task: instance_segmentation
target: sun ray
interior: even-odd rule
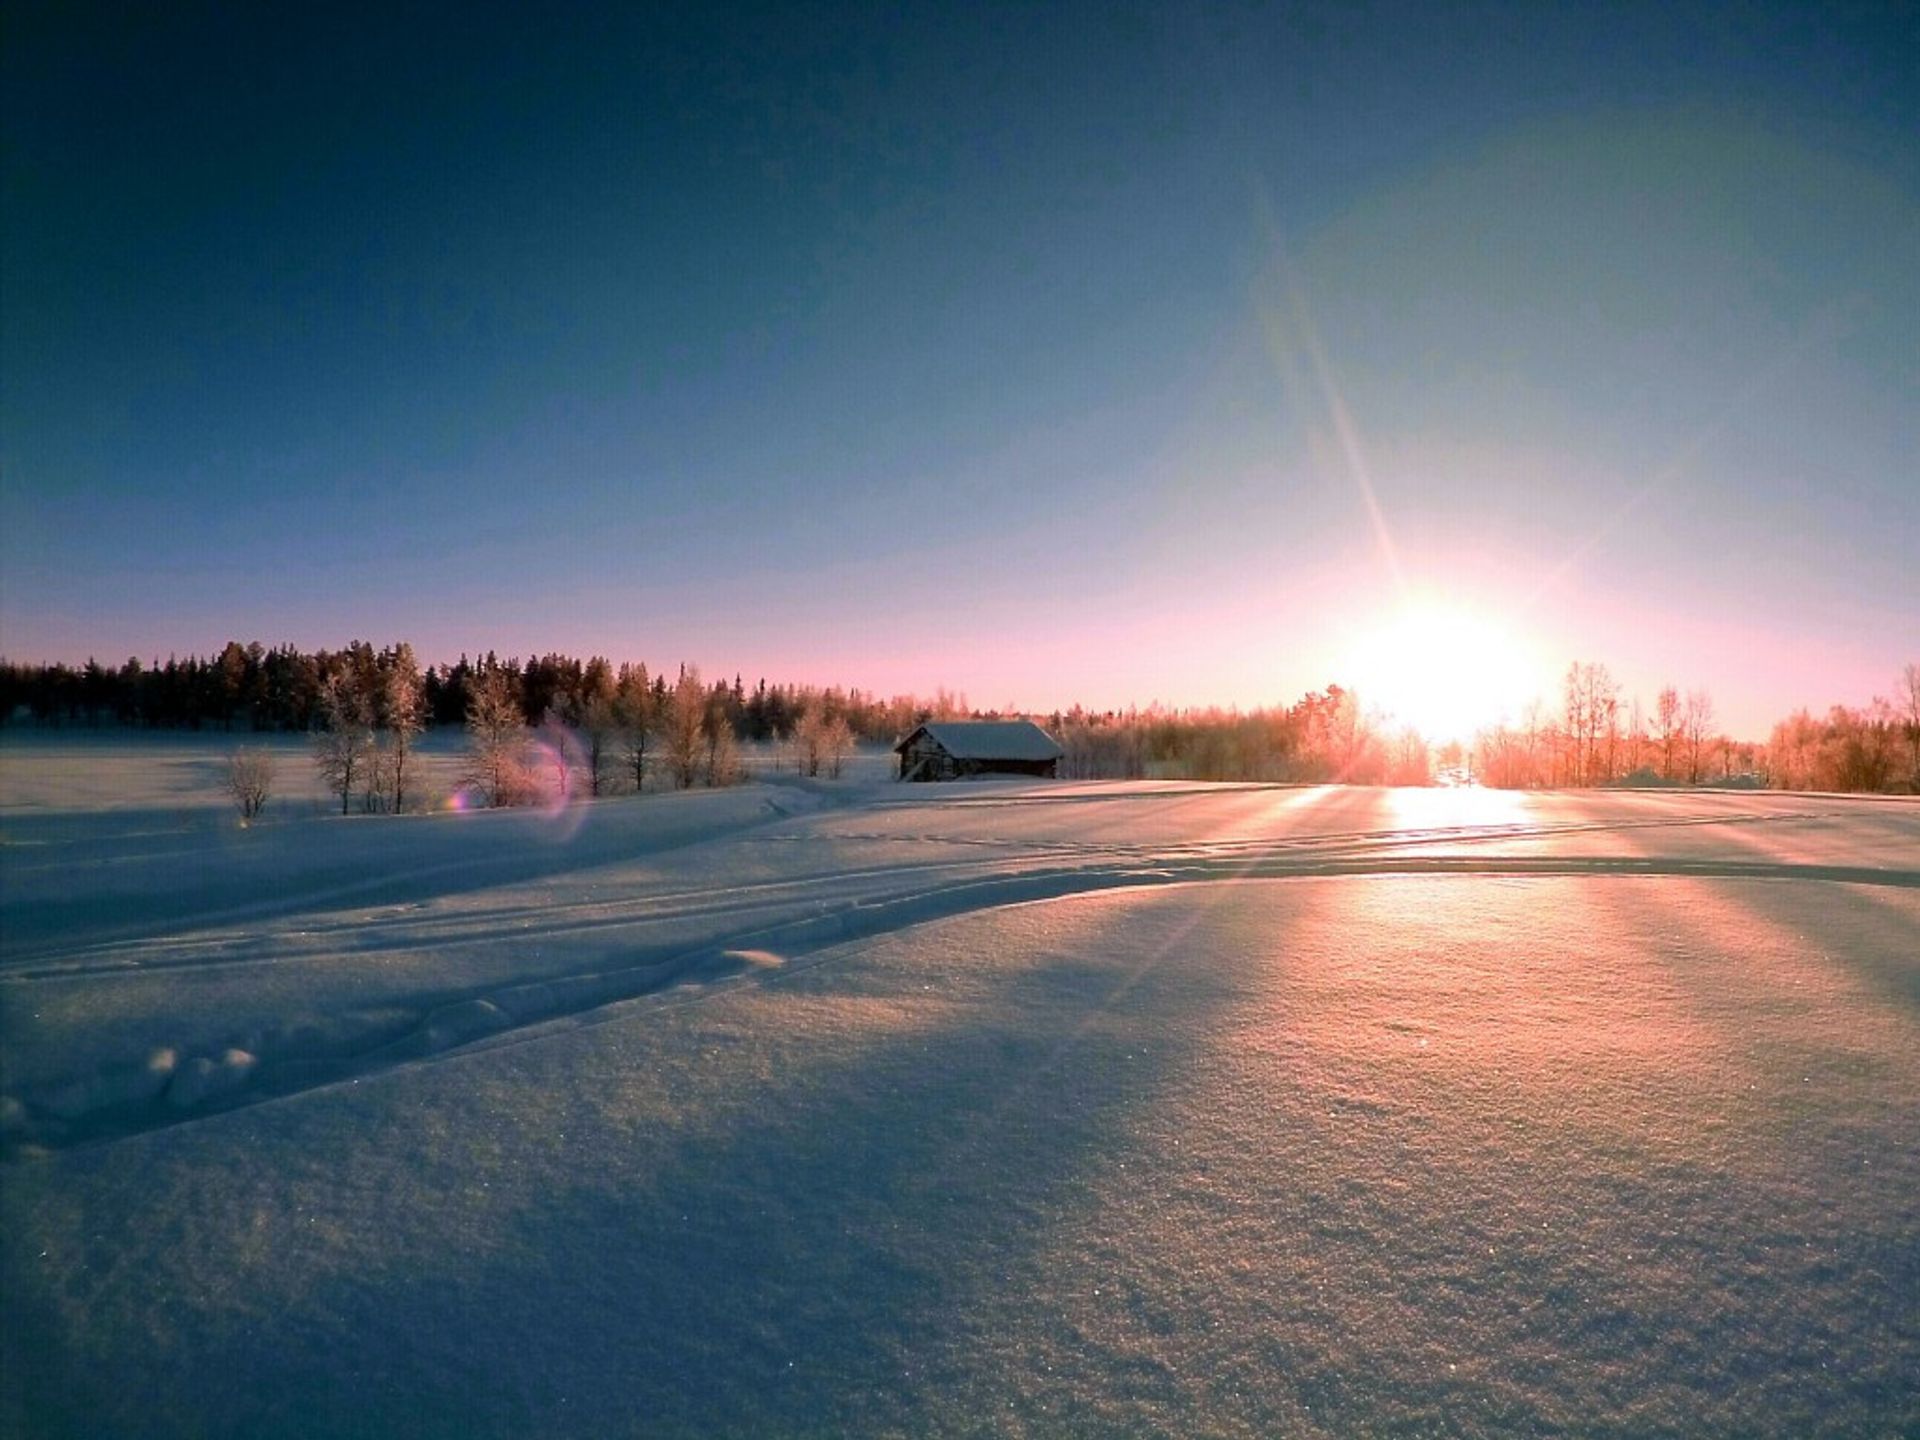
[[[1262,193],[1260,199],[1279,296],[1262,298],[1260,318],[1269,353],[1288,389],[1316,392],[1336,444],[1345,473],[1358,493],[1383,564],[1397,592],[1404,599],[1408,589],[1399,555],[1374,483],[1363,437],[1337,378],[1336,370],[1320,335],[1305,288],[1289,255],[1270,205]],[[1304,355],[1312,384],[1307,386],[1297,358]]]

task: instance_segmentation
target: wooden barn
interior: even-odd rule
[[[893,748],[900,759],[899,779],[906,781],[948,780],[986,774],[1003,774],[1054,777],[1064,750],[1047,732],[1029,720],[1005,721],[932,722],[920,725]]]

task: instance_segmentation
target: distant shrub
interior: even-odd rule
[[[276,769],[274,757],[268,750],[242,746],[230,754],[227,763],[226,781],[228,790],[244,823],[250,822],[262,812],[271,795]]]

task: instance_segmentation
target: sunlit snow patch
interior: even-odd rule
[[[766,950],[756,949],[732,949],[722,952],[722,959],[740,963],[750,968],[767,969],[783,966],[786,962],[784,957]]]

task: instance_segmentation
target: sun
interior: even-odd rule
[[[1542,670],[1533,646],[1506,626],[1465,608],[1441,602],[1413,602],[1361,637],[1349,660],[1351,683],[1363,707],[1394,726],[1410,726],[1431,743],[1470,742],[1477,732],[1498,722],[1513,719],[1543,691]]]

